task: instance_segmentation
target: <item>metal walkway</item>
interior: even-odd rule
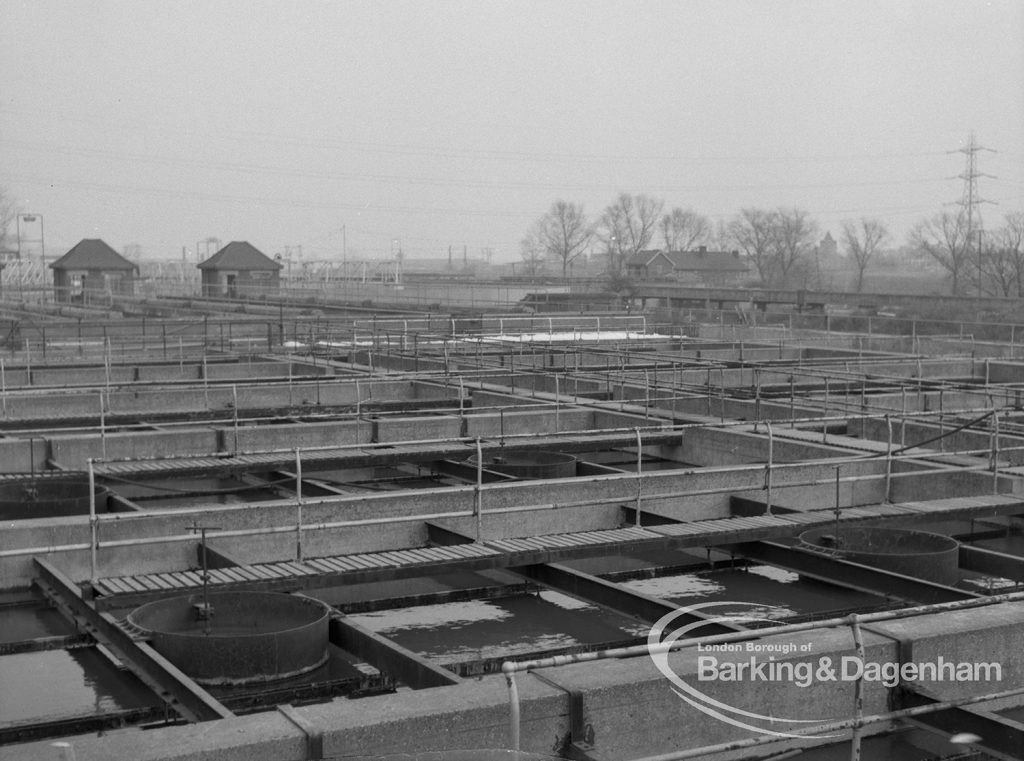
[[[338,583],[355,583],[420,576],[428,574],[501,568],[603,556],[638,549],[676,549],[785,538],[812,528],[835,526],[837,518],[832,509],[750,517],[733,517],[658,525],[488,540],[481,543],[444,544],[434,546],[209,569],[208,585],[219,588],[277,589],[286,591]],[[838,521],[844,524],[884,521],[890,519],[945,520],[1015,513],[1024,510],[1024,497],[1017,495],[992,495],[877,505],[842,509]],[[102,605],[128,603],[121,598],[131,597],[133,602],[177,592],[187,594],[203,586],[202,573],[195,570],[101,578],[93,588]]]
[[[440,441],[351,445],[334,448],[301,450],[301,460],[305,470],[366,467],[376,465],[443,459],[465,459],[476,455],[475,439],[464,438]],[[246,472],[287,468],[295,465],[295,451],[272,452],[231,453],[175,458],[98,463],[93,467],[96,477],[159,477],[216,472]],[[541,448],[567,452],[578,452],[636,445],[636,432],[631,430],[594,433],[574,433],[480,439],[484,454]],[[677,431],[652,428],[641,430],[644,445],[677,443],[682,435]],[[365,421],[368,427],[373,421]]]

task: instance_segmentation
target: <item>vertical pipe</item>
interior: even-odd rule
[[[89,457],[87,461],[88,467],[89,496],[90,550],[90,581],[95,584],[97,577],[97,561],[98,527],[96,509],[95,486],[95,479],[93,459]]]
[[[474,495],[474,510],[476,518],[476,541],[480,543],[482,534],[482,453],[481,440],[478,436],[476,439],[476,452],[477,462],[476,483]]]
[[[840,466],[836,466],[835,485],[835,506],[834,510],[835,516],[835,523],[834,534],[837,548],[839,544],[840,508]]]
[[[100,429],[101,441],[101,454],[104,461],[107,457],[106,436],[104,397],[102,389],[99,394]]]
[[[940,437],[938,442],[939,444],[940,452],[945,450],[944,423],[944,388],[940,387],[938,396],[939,406],[939,416],[938,420]]]
[[[202,555],[201,562],[202,566],[204,625],[204,634],[209,635],[210,631],[210,620],[211,612],[209,602],[209,570],[207,550],[207,527],[203,526],[200,530],[201,534],[200,539],[201,543]]]
[[[357,443],[360,443],[361,412],[361,393],[359,380],[355,379],[356,401],[356,439]]]
[[[755,401],[755,421],[760,420],[761,414],[760,382],[760,372],[758,368],[754,368]]]
[[[7,417],[7,402],[6,379],[5,367],[3,359],[0,357],[0,399],[2,399],[2,411],[5,418]]]
[[[560,389],[559,376],[556,372],[554,375],[555,397],[555,431],[557,434],[560,430]]]
[[[636,427],[637,455],[637,492],[635,510],[635,525],[639,528],[642,524],[641,518],[642,496],[642,460],[643,456],[642,447],[642,437],[640,429]]]
[[[768,436],[768,460],[766,466],[765,482],[766,484],[766,515],[772,515],[772,478],[773,456],[773,433],[770,421],[765,420]]]
[[[202,358],[202,367],[203,383],[205,407],[206,411],[210,409],[208,390],[208,379],[207,360],[205,346]]]
[[[650,381],[649,370],[645,369],[644,373],[645,377],[645,421],[649,421],[650,407],[651,403],[650,388]],[[657,375],[657,366],[655,369]]]
[[[855,683],[854,706],[854,717],[857,723],[853,725],[851,740],[851,761],[861,761],[861,741],[863,730],[860,721],[863,717],[863,674],[860,673]],[[859,662],[864,663],[865,653],[857,614],[851,614],[850,619],[850,624],[852,631],[857,655]]]
[[[520,707],[519,696],[515,678],[515,668],[514,664],[510,662],[503,663],[502,669],[505,675],[509,691],[510,715],[510,749],[518,754],[520,746]]]
[[[720,399],[720,418],[721,422],[725,422],[725,382],[724,367],[719,367],[720,383],[719,395]]]
[[[885,419],[887,427],[887,442],[886,459],[885,482],[885,502],[891,502],[892,451],[893,439],[893,432],[892,423],[890,415],[886,414]]]
[[[993,494],[998,494],[998,469],[999,447],[999,413],[997,409],[993,414],[992,454],[992,467],[993,489]]]
[[[302,464],[300,451],[300,447],[295,447],[296,485],[295,491],[296,495],[297,518],[296,523],[296,560],[300,563],[303,559],[303,549],[302,545],[303,535],[303,507],[302,484]]]
[[[794,376],[790,375],[790,425],[791,429],[795,428],[795,383]]]
[[[232,404],[233,414],[233,432],[234,444],[233,449],[236,454],[238,450],[238,429],[239,425],[238,414],[238,408],[237,385],[233,384],[232,387],[232,396],[233,400]]]

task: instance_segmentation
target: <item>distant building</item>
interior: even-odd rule
[[[56,300],[64,302],[87,303],[106,301],[113,296],[134,296],[135,278],[139,267],[118,253],[101,239],[83,239],[65,254],[48,266],[52,269]]]
[[[832,236],[830,232],[826,232],[825,236],[820,241],[817,248],[822,261],[831,261],[839,256],[839,249],[838,245]]]
[[[232,241],[209,258],[196,266],[201,272],[202,293],[206,296],[225,296],[229,298],[237,298],[274,292],[280,288],[280,273],[282,265],[264,254],[247,242]]]
[[[740,256],[739,251],[709,251],[704,245],[693,251],[672,251],[654,250],[640,251],[629,258],[626,263],[627,275],[639,279],[669,279],[677,282],[695,285],[722,286],[739,285],[750,276],[750,267],[746,259]]]

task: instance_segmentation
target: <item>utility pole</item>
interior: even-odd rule
[[[961,220],[966,222],[964,233],[964,242],[968,261],[970,257],[970,250],[973,240],[977,236],[977,292],[979,299],[982,295],[982,242],[983,228],[979,205],[983,203],[993,203],[980,197],[977,181],[979,177],[995,178],[993,176],[980,172],[977,166],[977,154],[982,151],[996,152],[994,150],[978,145],[972,131],[966,146],[955,151],[966,156],[965,171],[956,176],[964,181],[961,200],[957,202],[961,209]]]

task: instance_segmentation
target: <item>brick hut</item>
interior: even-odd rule
[[[101,239],[84,239],[49,266],[53,271],[53,276],[56,300],[64,302],[87,303],[105,300],[112,296],[134,296],[134,281],[139,269],[137,265],[119,254]]]
[[[280,286],[280,272],[282,265],[264,254],[246,241],[232,241],[212,256],[197,266],[201,271],[202,292],[204,296],[222,296],[230,298],[240,298],[277,291]]]

